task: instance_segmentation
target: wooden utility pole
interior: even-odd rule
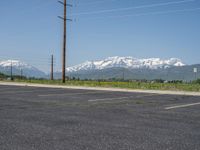
[[[10,75],[11,80],[13,80],[13,72],[12,61],[11,62]]]
[[[67,10],[67,4],[66,0],[64,0],[64,26],[63,41],[63,48],[62,61],[63,65],[62,66],[62,82],[65,83],[66,71],[66,21],[67,17],[66,19],[67,12],[66,8]]]
[[[67,21],[72,21],[71,19],[67,19],[67,6],[72,7],[72,5],[68,4],[67,5],[67,0],[64,0],[64,2],[60,1],[57,2],[61,3],[64,7],[64,17],[57,16],[64,21],[64,25],[63,28],[64,26],[63,33],[63,43],[62,58],[62,82],[65,83],[66,73],[66,50],[67,40],[66,42],[67,38],[67,32],[66,34],[67,30]]]
[[[22,67],[20,71],[21,71],[21,81],[23,77],[23,72]]]
[[[54,68],[53,70],[54,64],[54,59],[52,54],[51,59],[51,80],[54,80],[54,75],[53,77]]]

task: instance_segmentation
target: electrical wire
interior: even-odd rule
[[[131,17],[144,16],[148,15],[152,15],[167,14],[173,13],[184,12],[199,11],[200,10],[200,6],[199,8],[185,9],[174,10],[164,11],[151,12],[147,13],[133,14],[127,15],[115,16],[111,16],[108,18],[118,18]]]
[[[89,12],[75,13],[69,16],[73,16],[88,15],[97,14],[108,13],[112,12],[125,11],[136,9],[149,8],[161,6],[166,6],[176,4],[187,3],[197,1],[195,0],[181,0],[183,1],[179,1],[171,2],[161,3],[146,5],[139,6],[129,7],[122,8],[112,9],[102,10]]]
[[[102,3],[109,2],[120,1],[118,0],[99,0],[101,1],[96,1],[85,3],[79,4],[79,6],[82,6],[85,5],[83,6],[88,5],[93,5]]]

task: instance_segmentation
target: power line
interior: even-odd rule
[[[98,14],[107,13],[113,12],[124,11],[136,9],[149,8],[161,6],[166,6],[176,4],[178,4],[192,2],[197,1],[195,0],[181,0],[183,1],[179,1],[171,2],[161,3],[146,5],[139,6],[129,7],[122,8],[112,9],[103,10],[90,12],[85,12],[72,14],[71,16],[75,16],[86,15]]]
[[[115,16],[111,16],[108,18],[118,18],[131,17],[144,16],[149,15],[153,15],[166,14],[173,13],[184,12],[199,11],[200,10],[200,6],[199,8],[187,9],[172,10],[168,11],[163,11],[151,12],[147,13],[133,14],[127,15]]]
[[[111,2],[118,1],[120,0],[102,0],[98,1],[95,1],[86,3],[78,4],[81,5],[85,5],[83,6],[88,5],[93,5],[102,3],[107,2]]]

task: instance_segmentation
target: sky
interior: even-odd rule
[[[172,57],[179,58],[186,64],[195,64],[200,63],[200,0],[68,0],[68,3],[73,5],[73,8],[69,7],[67,13],[69,18],[74,21],[67,23],[67,66],[72,66],[90,60],[100,60],[112,56],[130,56],[138,58],[144,58],[157,57],[167,59]],[[49,72],[51,54],[53,54],[55,59],[54,65],[57,71],[61,69],[62,36],[63,34],[63,21],[56,16],[63,16],[63,6],[55,0],[7,0],[0,2],[0,60],[11,59],[16,59],[21,60],[37,67],[44,71]]]

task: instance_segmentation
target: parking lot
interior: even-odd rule
[[[177,149],[186,150],[190,149],[195,150],[200,149],[200,97],[196,96],[165,95],[128,92],[100,91],[96,90],[61,89],[57,88],[49,88],[10,86],[6,86],[0,85],[0,149],[3,150],[89,150],[153,150],[173,150]]]

